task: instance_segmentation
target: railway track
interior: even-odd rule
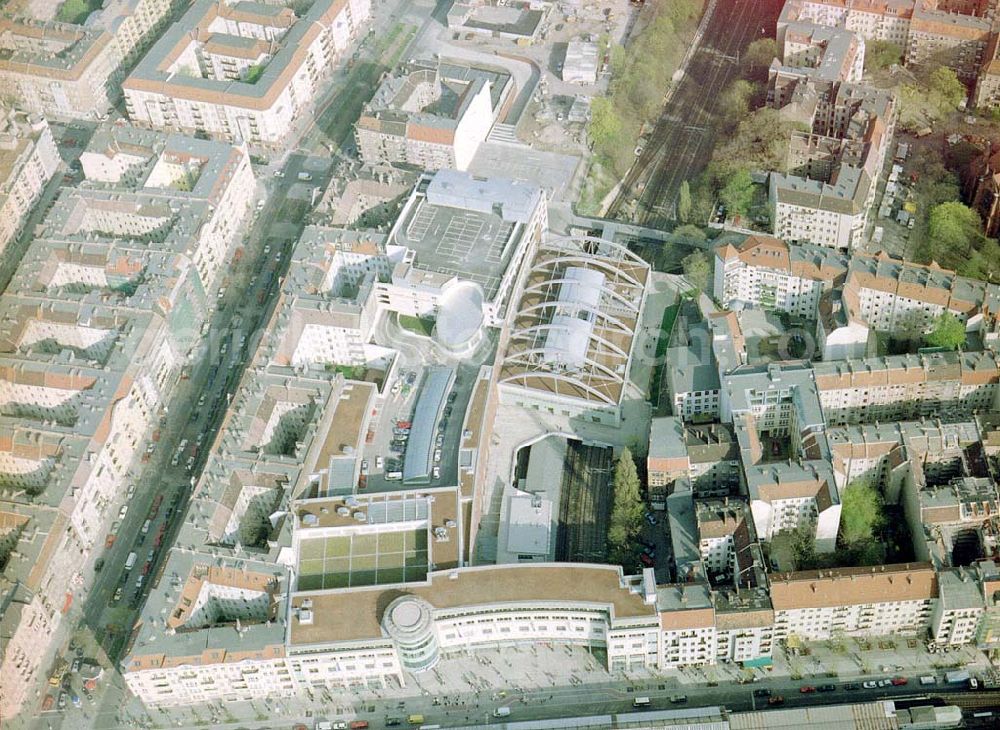
[[[715,141],[721,93],[729,83],[740,76],[740,68],[735,60],[752,40],[762,37],[761,30],[773,28],[782,0],[732,0],[719,3],[709,21],[699,47],[693,54],[687,69],[664,108],[641,154],[627,174],[607,214],[609,218],[620,215],[629,201],[639,195],[635,221],[651,227],[663,227],[673,216],[673,207],[682,182],[691,179],[708,164]]]
[[[602,562],[606,552],[606,532],[609,521],[612,501],[610,491],[610,472],[611,454],[608,449],[587,446],[570,441],[563,481],[556,554],[558,560]]]

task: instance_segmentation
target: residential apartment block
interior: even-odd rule
[[[60,160],[50,128],[44,118],[24,115],[10,109],[0,120],[0,256],[21,233],[29,215],[58,168]]]
[[[950,66],[964,81],[976,83],[975,102],[982,105],[993,103],[997,84],[995,62],[998,32],[992,27],[998,10],[995,0],[844,0],[788,0],[783,7],[778,23],[780,35],[782,27],[808,23],[847,29],[869,40],[888,41],[902,47],[906,64],[930,63]]]
[[[770,103],[790,119],[800,122],[809,131],[792,133],[784,172],[772,172],[769,177],[769,200],[773,233],[786,240],[807,242],[838,249],[851,249],[861,241],[865,233],[868,213],[875,200],[877,182],[887,154],[895,126],[896,106],[891,94],[859,84],[819,78],[814,73],[796,74],[783,67],[774,66],[771,70],[769,93]]]
[[[894,333],[899,336],[918,337],[930,331],[940,315],[948,311],[964,323],[967,329],[992,342],[1000,287],[957,275],[934,264],[924,265],[894,259],[883,253],[874,256],[863,254],[837,255],[815,246],[797,246],[769,237],[751,236],[736,244],[723,244],[717,247],[713,293],[726,306],[742,305],[770,309],[817,321],[817,346],[825,361],[868,357],[874,352],[874,332]]]
[[[229,140],[268,144],[279,143],[314,100],[331,68],[339,62],[352,39],[362,30],[370,16],[370,0],[318,0],[299,18],[290,7],[223,0],[197,0],[162,36],[122,84],[129,119],[159,129],[199,132]]]
[[[932,615],[939,602],[939,587],[937,573],[929,564],[906,564],[856,568],[846,568],[771,575],[770,592],[775,618],[774,636],[776,640],[824,641],[839,636],[919,636],[931,626]]]
[[[5,633],[2,646],[3,716],[15,715],[31,699],[29,692],[48,659],[51,639],[73,600],[81,600],[91,575],[82,569],[95,549],[103,549],[104,537],[137,472],[133,471],[145,439],[158,422],[215,301],[211,290],[234,248],[255,189],[247,152],[227,145],[119,127],[97,131],[81,158],[85,178],[76,188],[63,188],[37,232],[0,303],[3,345],[0,349],[0,506],[5,532],[0,579]]]
[[[6,4],[0,23],[0,46],[4,51],[0,60],[0,93],[15,100],[19,107],[27,111],[59,118],[100,118],[107,114],[120,93],[119,84],[149,42],[165,23],[174,5],[173,0],[119,0],[91,13],[82,24],[58,22],[52,17],[39,17],[39,7],[25,0],[16,0]],[[48,2],[53,14],[60,5]]]
[[[360,156],[366,163],[406,163],[428,170],[447,168],[466,170],[500,112],[509,101],[513,86],[509,74],[494,69],[473,67],[455,62],[412,61],[403,71],[386,79],[366,106],[355,126],[355,135]]]

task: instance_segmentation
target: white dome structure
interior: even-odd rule
[[[483,292],[477,283],[466,281],[460,281],[449,286],[440,299],[436,324],[433,335],[435,341],[450,353],[457,355],[467,354],[476,348],[483,338],[484,315],[483,308],[484,299]]]

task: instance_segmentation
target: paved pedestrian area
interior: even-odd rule
[[[78,715],[75,724],[62,727],[157,727],[273,723],[275,727],[322,717],[347,719],[362,715],[402,716],[427,706],[446,718],[445,726],[466,724],[490,716],[491,707],[564,703],[566,715],[573,715],[575,705],[566,698],[589,691],[608,693],[614,687],[626,698],[633,692],[680,689],[685,691],[718,684],[720,693],[729,693],[741,683],[760,682],[762,686],[821,683],[825,680],[841,682],[900,675],[912,678],[925,674],[941,674],[948,669],[959,666],[980,672],[990,666],[984,654],[968,647],[946,653],[928,654],[922,643],[889,637],[868,643],[847,639],[812,646],[808,655],[791,655],[779,649],[772,669],[744,670],[734,665],[655,672],[647,671],[607,672],[602,651],[542,643],[445,656],[431,672],[409,676],[405,685],[376,689],[328,690],[293,699],[232,703],[213,703],[194,707],[147,711],[133,698],[122,697],[111,720],[112,711],[101,712],[86,725]]]

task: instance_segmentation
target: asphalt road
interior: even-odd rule
[[[716,127],[720,111],[720,95],[729,83],[740,76],[741,68],[736,59],[752,41],[765,36],[773,37],[776,20],[783,2],[779,0],[720,0],[707,26],[700,44],[693,54],[685,73],[665,107],[638,160],[623,182],[621,191],[608,213],[610,218],[623,211],[627,201],[638,194],[639,205],[635,217],[637,223],[660,228],[672,217],[673,207],[682,182],[696,177],[708,165],[716,140]]]

